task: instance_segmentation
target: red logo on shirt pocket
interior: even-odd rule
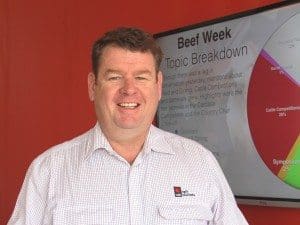
[[[175,197],[191,196],[195,196],[195,194],[191,193],[190,194],[188,190],[182,190],[182,188],[177,186],[172,187],[174,188],[174,191]]]
[[[175,197],[182,197],[182,194],[181,187],[178,187],[174,186],[174,191]]]

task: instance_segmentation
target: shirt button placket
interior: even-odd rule
[[[130,167],[129,175],[128,188],[128,192],[130,212],[130,219],[131,225],[139,225],[143,224],[142,219],[143,212],[142,211],[141,193],[140,186],[140,185],[139,165],[134,165]]]

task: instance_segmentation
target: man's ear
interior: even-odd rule
[[[88,92],[90,101],[94,101],[95,92],[96,78],[95,76],[92,72],[88,74]]]

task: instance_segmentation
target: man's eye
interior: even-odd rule
[[[139,80],[146,80],[146,77],[141,76],[137,76],[136,79]]]
[[[107,78],[109,79],[107,80],[111,80],[112,81],[121,79],[121,76],[111,76]]]

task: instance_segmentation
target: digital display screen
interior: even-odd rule
[[[272,205],[292,207],[300,207],[300,3],[278,4],[271,7],[258,9],[250,12],[175,30],[157,34],[156,38],[164,53],[161,69],[164,76],[163,93],[158,112],[158,124],[160,128],[192,139],[197,141],[214,153],[221,166],[232,189],[239,202],[249,204]]]

